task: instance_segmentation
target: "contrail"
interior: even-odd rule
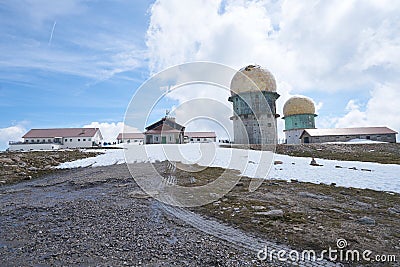
[[[51,33],[49,40],[48,45],[50,45],[53,37],[54,29],[55,31],[56,21],[54,21],[54,22]]]

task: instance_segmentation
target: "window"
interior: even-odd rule
[[[271,123],[267,123],[268,128],[269,127],[272,127],[272,124]]]
[[[370,136],[366,136],[366,139],[369,140],[370,140]]]
[[[83,141],[86,141],[86,139],[83,139]]]
[[[64,142],[67,142],[68,140],[69,139],[65,139]]]
[[[193,138],[191,138],[190,141],[193,141]]]
[[[42,142],[45,143],[45,139],[43,139]]]
[[[31,140],[31,143],[34,143],[34,140]]]
[[[37,142],[38,143],[41,141],[38,139]]]
[[[172,137],[170,136],[169,140],[172,141]]]
[[[70,142],[72,142],[72,139],[70,139]]]
[[[88,141],[91,141],[91,138],[88,138]]]
[[[197,141],[200,141],[200,138],[197,138]]]
[[[78,139],[78,142],[80,142],[80,139]]]
[[[50,139],[48,139],[48,142],[51,143],[53,141]]]
[[[155,140],[156,141],[158,141],[158,137],[156,135]]]
[[[203,141],[207,141],[206,137],[205,139],[204,137]]]

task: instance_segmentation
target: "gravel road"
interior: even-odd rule
[[[239,237],[227,241],[214,235],[197,229],[180,216],[175,216],[174,213],[185,214],[183,210],[172,209],[143,194],[131,177],[125,164],[112,166],[59,171],[43,178],[0,188],[0,226],[0,266],[125,266],[283,266],[280,264],[257,261],[256,251],[245,247],[240,242],[241,238],[250,243],[253,237],[234,229],[228,229],[230,235]],[[213,222],[214,227],[218,228],[218,223]],[[141,170],[138,166],[138,176]]]

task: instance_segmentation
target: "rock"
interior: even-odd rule
[[[257,210],[262,210],[266,208],[263,206],[251,206],[252,209]]]
[[[128,196],[135,198],[144,199],[150,198],[150,195],[149,195],[144,192],[137,191],[133,191],[133,192],[128,193]]]
[[[302,197],[315,198],[313,199],[324,200],[334,200],[334,198],[329,196],[327,196],[320,194],[319,195],[307,192],[299,192],[298,195]]]
[[[245,185],[244,184],[243,182],[239,182],[235,185],[240,187]]]
[[[354,205],[355,204],[365,209],[369,209],[373,207],[372,206],[371,204],[359,201],[354,201]]]
[[[283,210],[277,209],[279,210],[272,210],[265,212],[255,212],[256,215],[262,215],[272,217],[282,217],[284,214]]]
[[[29,167],[28,170],[31,171],[36,171],[39,169],[35,167]]]
[[[313,157],[310,163],[311,166],[324,166],[322,165],[317,163],[315,159]]]
[[[400,209],[392,207],[393,208],[388,208],[388,212],[392,214],[400,214]]]
[[[275,162],[274,160],[274,165],[283,164],[283,162],[278,160],[276,160]]]
[[[16,156],[15,155],[12,159],[13,161],[18,162],[21,160],[20,157]]]
[[[358,169],[355,167],[352,167],[347,169],[356,170]]]
[[[27,164],[23,161],[19,161],[21,162],[18,162],[18,166],[22,168],[26,167]]]
[[[12,159],[8,158],[0,158],[0,163],[13,164],[14,162]]]
[[[366,217],[363,217],[357,220],[358,223],[365,225],[375,225],[375,220],[369,217],[365,216]]]
[[[342,166],[336,165],[335,168],[344,168]]]
[[[290,182],[293,183],[297,183],[300,182],[296,179],[291,179]]]
[[[362,168],[361,171],[366,171],[371,172],[373,170],[367,169]]]

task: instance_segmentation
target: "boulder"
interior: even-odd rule
[[[368,225],[374,225],[376,224],[375,220],[369,217],[365,216],[366,217],[363,217],[357,220],[357,221],[359,224]]]
[[[256,215],[260,215],[272,217],[282,217],[284,215],[284,211],[279,209],[275,210],[272,210],[264,212],[255,212]]]

